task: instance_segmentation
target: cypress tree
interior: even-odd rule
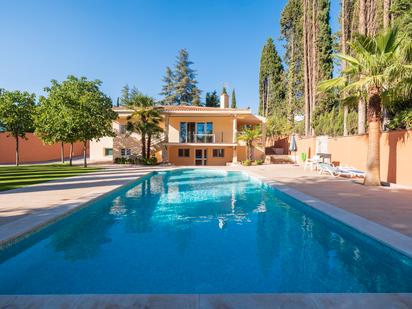
[[[317,81],[328,79],[332,78],[333,70],[333,59],[332,61],[333,45],[332,36],[330,22],[330,0],[318,0],[318,4],[316,17],[318,26],[317,29],[317,44],[318,64]]]
[[[287,100],[287,115],[289,124],[294,123],[294,116],[303,114],[303,97],[304,93],[303,68],[303,50],[302,46],[303,36],[303,23],[302,0],[289,0],[281,14],[281,20],[280,22],[282,38],[284,42],[285,54],[284,58],[288,69],[287,72],[287,92],[286,96]]]
[[[284,85],[284,72],[280,57],[277,52],[274,44],[272,38],[269,38],[263,48],[260,61],[259,95],[259,114],[265,116],[276,114],[285,114],[285,109],[284,100],[285,96]]]
[[[232,92],[231,104],[231,108],[235,108],[237,107],[236,100],[235,89],[233,89]]]

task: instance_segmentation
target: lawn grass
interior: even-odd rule
[[[35,165],[13,166],[0,166],[0,191],[9,190],[43,182],[73,176],[75,176],[100,170],[100,168],[92,167],[85,168],[78,166],[70,166],[66,164],[46,164],[42,165]]]

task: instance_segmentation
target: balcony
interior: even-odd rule
[[[232,135],[224,132],[215,132],[217,133],[207,134],[187,134],[189,135],[180,134],[180,137],[179,142],[182,143],[200,143],[198,144],[207,143],[217,144],[226,143],[233,143],[232,140]]]

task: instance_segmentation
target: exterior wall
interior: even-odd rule
[[[19,138],[19,145],[20,163],[42,162],[44,161],[59,160],[61,157],[61,148],[60,144],[46,145],[35,135],[32,133],[26,133],[26,139]],[[6,132],[0,132],[0,163],[3,164],[15,163],[15,140],[12,136],[7,137],[8,133]],[[83,147],[82,143],[78,142],[74,144],[73,151],[73,156],[79,156],[83,154]],[[70,145],[65,143],[64,150],[66,159],[69,157],[69,151]]]
[[[381,176],[382,181],[406,185],[412,185],[412,130],[408,131],[401,130],[382,133],[380,142]],[[367,135],[330,138],[328,140],[328,151],[332,156],[332,161],[338,164],[352,166],[362,170],[366,170],[367,147],[368,139]],[[304,152],[308,153],[308,158],[316,154],[316,138],[305,138],[303,139],[297,139],[298,153],[298,160],[300,160],[300,153]]]
[[[120,134],[113,138],[113,159],[119,157],[121,157],[121,150],[122,148],[131,149],[131,155],[140,155],[141,153],[141,142],[140,135],[136,134],[137,133],[134,133],[130,134]]]
[[[247,147],[245,146],[237,146],[237,152],[238,162],[241,162],[247,159]]]
[[[240,144],[241,145],[237,146],[237,153],[238,161],[241,162],[247,159],[247,146],[243,143],[245,142],[240,142]],[[263,148],[258,147],[254,146],[253,149],[253,160],[264,160],[265,156],[265,154]]]
[[[169,119],[168,142],[173,143],[179,143],[179,138],[180,122],[213,122],[213,131],[216,136],[216,141],[226,143],[233,143],[233,116],[170,116]],[[221,137],[223,132],[223,140]]]
[[[105,148],[109,148],[113,149],[113,137],[103,137],[98,141],[92,140],[90,143],[90,160],[95,162],[112,161],[113,159],[113,155],[107,156],[105,156]]]
[[[225,165],[228,163],[232,162],[233,156],[233,147],[227,146],[222,147],[217,145],[215,146],[176,146],[168,146],[168,152],[169,162],[179,166],[184,165],[189,165],[187,166],[195,165],[195,149],[207,149],[207,153],[208,157],[207,161],[207,165],[214,166]],[[190,149],[190,157],[188,158],[182,157],[184,158],[178,156],[178,148]],[[221,149],[224,149],[224,158],[213,158],[213,149]]]

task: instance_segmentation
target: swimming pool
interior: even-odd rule
[[[266,293],[289,292],[412,292],[412,263],[411,259],[351,229],[326,218],[308,207],[244,173],[196,169],[184,169],[167,172],[156,172],[100,199],[67,217],[0,251],[0,294],[89,294],[164,293]]]

